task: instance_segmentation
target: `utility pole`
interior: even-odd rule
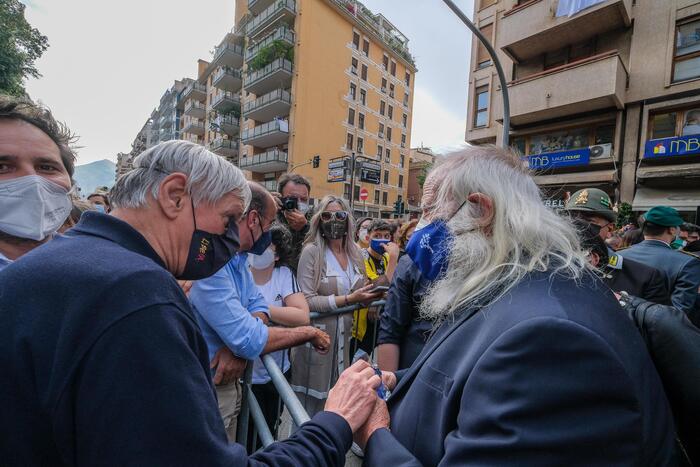
[[[351,154],[351,175],[350,180],[351,188],[350,199],[349,201],[351,213],[352,214],[354,202],[354,198],[355,176],[355,171],[356,155],[354,151]]]

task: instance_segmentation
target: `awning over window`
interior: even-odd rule
[[[633,211],[645,211],[655,206],[664,205],[673,207],[680,211],[695,211],[700,205],[700,189],[686,189],[672,190],[654,189],[642,186],[637,189],[632,205]]]

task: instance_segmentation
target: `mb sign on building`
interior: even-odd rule
[[[700,0],[475,0],[474,22],[493,44],[506,72],[511,103],[511,143],[519,151],[553,206],[559,206],[566,193],[586,186],[604,189],[615,202],[630,202],[635,211],[644,211],[655,205],[664,204],[676,207],[687,221],[698,222],[700,201]],[[485,49],[474,41],[469,82],[469,103],[466,139],[471,143],[495,143],[500,137],[503,113],[495,69]]]

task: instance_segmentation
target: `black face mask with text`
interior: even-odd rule
[[[211,276],[220,270],[239,251],[240,243],[237,223],[230,219],[226,232],[222,234],[215,234],[197,229],[193,206],[194,231],[191,239],[189,251],[184,270],[177,278],[181,280],[200,280]]]

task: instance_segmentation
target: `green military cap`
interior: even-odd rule
[[[644,215],[645,221],[656,225],[668,227],[677,227],[684,223],[684,221],[676,209],[668,206],[656,206],[652,208]]]
[[[612,204],[610,198],[607,193],[599,189],[591,188],[587,188],[575,192],[568,200],[565,207],[566,211],[577,211],[586,212],[600,216],[611,222],[616,220],[616,214],[612,209]]]

